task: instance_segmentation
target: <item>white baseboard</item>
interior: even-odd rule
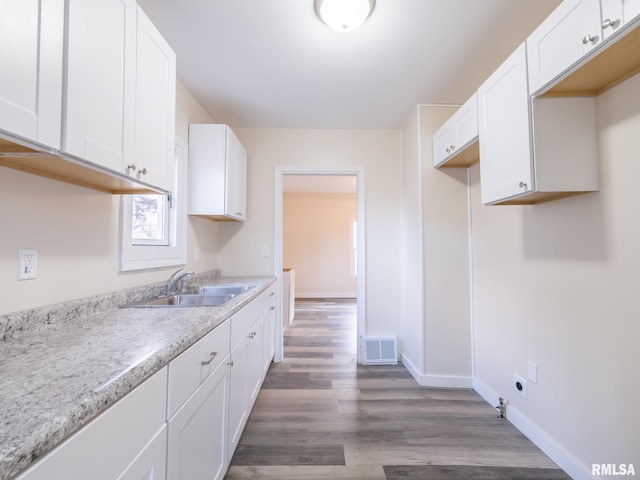
[[[548,434],[539,427],[515,407],[509,404],[506,410],[506,414],[507,420],[511,423],[568,474],[573,480],[590,480],[602,478],[591,474],[591,467],[585,464]],[[487,384],[476,378],[473,378],[473,389],[490,404],[495,407],[499,402],[499,394],[490,388]]]
[[[413,363],[409,359],[402,355],[401,356],[401,361],[406,368],[420,386],[456,388],[473,388],[473,379],[470,377],[436,375],[427,375],[419,371]]]

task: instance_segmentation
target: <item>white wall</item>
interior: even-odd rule
[[[401,334],[398,344],[404,364],[414,365],[418,375],[423,375],[424,342],[423,269],[422,230],[422,218],[421,167],[419,121],[418,107],[404,124],[402,131],[402,188],[401,211]]]
[[[402,294],[403,362],[421,385],[444,386],[471,386],[472,379],[469,281],[467,169],[433,169],[432,135],[458,108],[447,106],[419,106],[403,127],[402,257]]]
[[[637,407],[640,396],[639,363],[640,305],[638,301],[640,270],[640,219],[637,184],[640,173],[638,157],[638,134],[640,130],[640,76],[636,76],[597,98],[598,136],[601,177],[601,191],[539,205],[486,207],[480,204],[479,168],[472,168],[472,209],[473,269],[476,387],[487,397],[504,396],[508,401],[509,418],[528,432],[575,478],[591,478],[591,463],[634,463],[636,470],[640,467],[640,414]],[[538,383],[528,382],[528,400],[518,396],[512,386],[514,372],[526,378],[528,360],[538,365]]]
[[[120,197],[9,169],[0,166],[0,314],[4,314],[159,281],[166,279],[173,268],[139,272],[118,273],[118,242]],[[217,267],[216,224],[196,221],[188,222],[188,249],[190,262],[186,267],[200,272]],[[188,122],[213,121],[178,81],[176,121],[177,135],[186,142]],[[17,248],[38,248],[38,279],[17,282]],[[191,262],[194,245],[200,246],[200,263]]]
[[[352,223],[357,218],[357,194],[321,193],[305,193],[292,192],[283,194],[283,267],[295,268],[296,298],[357,298],[356,278],[352,271],[352,263],[355,252],[352,247]]]
[[[273,275],[278,267],[274,266],[273,256],[261,257],[263,244],[274,246],[274,182],[276,166],[334,167],[342,169],[346,166],[363,167],[365,171],[365,197],[367,238],[366,281],[366,335],[398,335],[400,303],[400,218],[400,184],[401,134],[399,130],[325,130],[303,129],[233,129],[248,151],[248,220],[243,225],[225,224],[220,226],[219,243],[221,247],[219,261],[223,274],[252,274]]]

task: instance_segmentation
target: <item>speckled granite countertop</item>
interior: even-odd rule
[[[58,305],[53,314],[51,309],[41,309],[0,317],[0,480],[12,478],[122,397],[257,296],[276,280],[272,277],[222,278],[218,283],[241,283],[257,286],[220,307],[135,308],[116,308],[120,305],[155,295],[161,284]]]

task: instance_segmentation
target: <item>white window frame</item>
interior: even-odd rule
[[[122,195],[120,205],[120,272],[158,268],[182,265],[186,264],[186,225],[187,221],[186,206],[187,171],[187,144],[176,137],[175,152],[175,186],[172,201],[173,205],[169,210],[169,245],[134,245],[132,241],[132,195]]]

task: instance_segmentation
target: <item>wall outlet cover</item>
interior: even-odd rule
[[[516,392],[525,399],[527,399],[527,381],[522,377],[514,373],[513,380],[513,387]]]
[[[38,254],[38,249],[18,249],[18,280],[25,280],[37,278]]]

